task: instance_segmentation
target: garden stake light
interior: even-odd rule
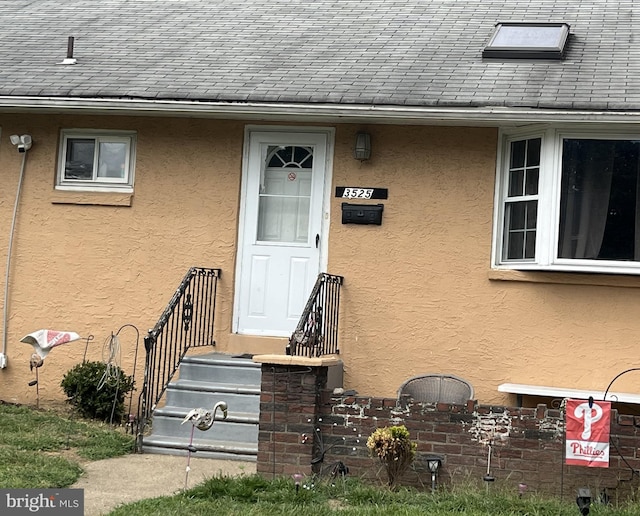
[[[587,488],[579,488],[578,491],[576,500],[580,513],[584,516],[588,515],[590,511],[591,497],[591,491]]]
[[[438,456],[427,456],[426,459],[429,470],[431,473],[432,492],[436,490],[436,479],[437,473],[440,467],[442,462],[442,458]]]
[[[522,498],[526,492],[527,488],[528,488],[527,484],[521,483],[519,483],[518,486],[518,493],[520,498]]]
[[[303,479],[303,475],[298,473],[297,473],[293,475],[293,477],[295,484],[296,493],[298,493],[300,488],[302,477]]]
[[[491,464],[492,446],[489,442],[488,447],[487,468],[486,473],[483,479],[486,483],[486,488],[488,492],[489,487],[489,483],[494,481],[495,479],[490,473]]]

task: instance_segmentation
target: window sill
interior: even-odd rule
[[[615,287],[636,288],[640,288],[640,276],[596,273],[591,274],[556,271],[552,272],[542,271],[529,271],[493,269],[488,272],[488,279],[494,281],[516,281],[536,283],[583,285],[608,286]]]
[[[87,192],[65,191],[53,191],[51,198],[51,204],[93,205],[102,206],[125,206],[130,207],[132,203],[133,193],[103,192]]]
[[[590,396],[597,400],[603,399],[603,391],[586,390],[572,388],[568,388],[509,383],[503,383],[498,386],[498,391],[507,393],[516,394],[519,398],[523,395],[559,399],[565,398],[586,399]],[[607,392],[607,400],[616,403],[623,403],[640,404],[640,395],[633,393]]]

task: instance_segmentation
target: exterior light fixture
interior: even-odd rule
[[[295,484],[296,493],[298,493],[300,488],[301,482],[302,478],[303,480],[303,475],[298,473],[297,473],[293,475],[293,477]]]
[[[483,476],[483,481],[487,482],[488,483],[493,482],[495,479],[490,473],[491,464],[492,446],[490,443],[488,446],[487,467],[486,473],[484,477]]]
[[[432,491],[435,491],[436,487],[436,477],[442,463],[442,457],[433,455],[431,455],[426,457],[425,461],[426,460],[428,468],[431,473]]]
[[[31,148],[32,144],[32,136],[24,134],[26,135],[11,135],[10,140],[13,145],[17,146],[17,148],[20,153],[24,153]]]
[[[590,489],[586,488],[579,488],[578,491],[576,501],[581,515],[585,516],[589,514],[590,510],[591,498],[591,493]]]
[[[356,138],[354,150],[354,158],[358,160],[362,161],[370,159],[371,155],[371,138],[370,134],[364,132],[360,132],[356,134]]]

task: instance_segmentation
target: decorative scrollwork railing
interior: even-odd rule
[[[339,353],[338,338],[340,288],[344,277],[322,273],[318,277],[296,328],[289,341],[286,351],[287,355],[318,357],[324,355]]]
[[[215,309],[218,277],[222,274],[220,269],[214,269],[193,267],[187,273],[156,324],[148,333],[144,340],[146,355],[143,385],[138,406],[137,427],[137,435],[140,440],[152,412],[164,393],[187,351],[191,348],[215,345],[214,334]]]

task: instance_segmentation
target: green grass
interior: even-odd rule
[[[433,494],[407,489],[392,491],[378,486],[366,485],[355,479],[349,479],[334,486],[322,484],[296,492],[292,479],[283,478],[270,481],[256,475],[233,478],[222,476],[212,478],[200,485],[178,495],[144,500],[123,506],[110,513],[110,516],[150,516],[159,514],[176,516],[235,515],[265,515],[318,516],[334,514],[361,516],[387,515],[392,516],[448,516],[453,515],[470,516],[575,516],[579,513],[576,505],[549,498],[528,494],[521,498],[514,494],[491,488],[489,495],[484,488],[469,486],[449,490],[443,489]],[[606,515],[630,516],[640,514],[638,506],[615,508],[593,504],[591,511],[591,516]]]
[[[96,460],[123,455],[133,451],[134,438],[103,424],[65,417],[52,411],[36,410],[28,407],[0,404],[0,487],[5,488],[60,488],[67,487],[75,482],[82,472],[82,468],[76,461],[66,458],[74,452],[83,459]]]
[[[365,484],[352,477],[332,485],[323,481],[296,491],[292,478],[268,480],[255,474],[238,477],[218,476],[177,495],[144,500],[123,506],[110,513],[111,516],[202,515],[265,515],[318,516],[338,514],[346,516],[415,516],[427,514],[431,516],[579,516],[576,504],[528,493],[520,499],[513,491],[501,490],[497,484],[488,491],[482,487],[471,485],[439,490],[433,493],[401,488],[395,491],[379,486]],[[133,450],[133,437],[106,425],[67,417],[57,413],[0,403],[0,488],[63,488],[73,484],[82,472],[81,465],[73,458],[79,456],[86,460],[95,460],[123,455]],[[613,507],[593,504],[590,516],[635,516],[640,514],[640,504]]]
[[[66,487],[74,483],[82,472],[82,468],[76,463],[62,457],[51,456],[35,451],[20,450],[12,447],[0,446],[0,485],[4,488],[43,488]]]

